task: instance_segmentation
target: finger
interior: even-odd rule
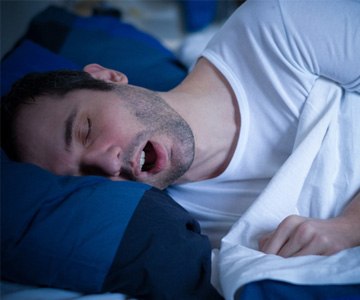
[[[303,221],[303,218],[296,216],[289,216],[283,220],[277,228],[273,233],[272,235],[265,243],[262,251],[269,254],[278,254],[280,250],[281,249],[282,249],[289,239],[293,231],[295,231],[296,227]]]
[[[279,255],[286,257],[295,256],[301,254],[305,255],[312,254],[319,254],[324,253],[325,249],[327,249],[327,243],[324,242],[328,240],[322,235],[319,235],[319,227],[315,225],[319,223],[309,219],[304,219],[296,228],[291,237],[283,248],[279,251]]]
[[[274,232],[271,232],[264,235],[264,236],[260,238],[258,244],[260,252],[261,251],[263,251],[264,246],[271,237],[273,233]]]
[[[288,240],[279,251],[278,254],[279,255],[283,257],[288,257],[295,256],[296,253],[300,253],[305,249],[309,249],[312,247],[311,245],[313,241],[313,236],[309,231],[307,234],[299,233],[299,229],[299,225],[297,229]]]
[[[331,255],[336,253],[342,250],[343,248],[338,244],[340,243],[329,243],[330,240],[322,235],[320,235],[314,234],[310,242],[304,245],[305,246],[293,255],[294,256],[307,255],[315,254],[313,255]]]
[[[281,248],[286,242],[287,241],[291,231],[285,231],[281,229],[277,228],[264,242],[261,250],[266,253],[269,254],[277,254],[278,252]]]
[[[296,256],[315,255],[324,255],[325,253],[325,249],[319,244],[315,242],[315,239],[313,239],[298,251],[293,253],[291,256],[296,257]]]

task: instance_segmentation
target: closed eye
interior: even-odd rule
[[[92,125],[91,119],[89,118],[87,118],[88,124],[88,132],[86,138],[87,139],[88,139],[91,133]]]
[[[90,118],[87,118],[87,125],[86,134],[84,140],[84,145],[87,145],[89,141],[91,134],[92,127],[92,123]]]

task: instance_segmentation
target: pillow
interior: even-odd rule
[[[71,61],[44,48],[30,40],[25,39],[11,52],[7,55],[1,63],[1,94],[2,96],[8,93],[13,83],[28,73],[35,72],[50,71],[56,69],[69,69],[78,70],[81,68]]]
[[[68,177],[56,176],[33,165],[13,162],[1,150],[1,167],[2,171],[1,186],[1,278],[21,283],[52,286],[86,292],[100,291],[102,281],[107,273],[128,223],[135,209],[144,193],[149,187],[138,183],[128,182],[116,183],[100,177]]]
[[[181,207],[163,192],[141,183],[131,182],[114,182],[102,177],[91,176],[81,177],[56,176],[33,165],[12,162],[1,150],[1,168],[4,175],[1,179],[1,279],[23,284],[45,286],[72,290],[84,293],[117,292],[147,299],[190,299],[194,297],[200,299],[217,299],[218,295],[210,284],[211,264],[211,250],[209,240],[201,234],[198,223]]]
[[[24,37],[74,62],[82,67],[87,64],[96,62],[110,68],[118,70],[124,73],[128,76],[130,84],[137,85],[154,90],[161,91],[170,90],[185,78],[187,70],[171,51],[167,50],[156,38],[112,17],[104,16],[81,17],[73,14],[59,7],[50,7],[34,18]]]
[[[184,13],[184,21],[186,29],[191,32],[199,31],[207,26],[212,23],[215,19],[217,11],[217,5],[219,4],[217,0],[204,0],[200,1],[186,0],[182,0],[181,3],[183,7]]]

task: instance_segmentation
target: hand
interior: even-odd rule
[[[291,215],[283,220],[277,228],[260,239],[259,244],[259,249],[264,252],[270,254],[274,254],[286,257],[298,256],[315,254],[316,255],[330,255],[338,252],[344,249],[356,246],[357,242],[353,233],[354,228],[344,216],[326,220],[322,220],[303,217],[295,215]]]

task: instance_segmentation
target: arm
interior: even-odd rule
[[[333,2],[329,5],[324,5],[323,1],[283,1],[279,0],[281,13],[283,21],[287,44],[291,54],[289,61],[299,70],[307,74],[313,74],[324,77],[336,82],[346,89],[360,92],[360,58],[356,51],[360,44],[360,27],[359,20],[356,16],[359,12],[360,2],[341,1],[344,10],[340,10],[340,2]],[[341,215],[331,219],[323,220],[294,216],[287,217],[278,227],[275,231],[262,238],[259,244],[261,250],[267,253],[277,254],[285,257],[312,254],[330,255],[344,249],[360,245],[360,191],[348,205]]]
[[[360,191],[351,201],[340,216],[326,220],[322,220],[302,217],[293,215],[288,217],[280,224],[276,230],[263,237],[259,242],[259,249],[264,252],[270,254],[276,254],[285,257],[308,255],[314,254],[321,255],[330,255],[338,252],[344,249],[353,247],[360,246]]]

